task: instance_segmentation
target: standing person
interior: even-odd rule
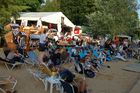
[[[40,34],[39,45],[39,55],[38,59],[40,64],[44,63],[43,59],[45,56],[45,50],[47,49],[46,44],[46,38],[47,38],[46,34],[46,30],[45,30]]]
[[[25,55],[25,51],[24,53],[26,42],[25,44],[26,36],[27,35],[21,35],[19,40],[18,49],[18,50],[20,54]]]
[[[13,37],[13,40],[15,44],[18,44],[17,39],[18,34],[20,33],[19,30],[19,26],[17,25],[18,26],[14,25],[16,26],[12,25],[11,25]]]
[[[44,51],[46,47],[46,36],[47,38],[46,34],[46,30],[43,30],[45,31],[41,33],[40,36],[39,43],[39,47],[40,51]]]

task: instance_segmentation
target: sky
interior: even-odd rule
[[[137,10],[139,18],[140,20],[140,9]],[[140,0],[136,0],[139,2],[137,3],[140,4]],[[140,6],[140,5],[139,5],[139,6]]]

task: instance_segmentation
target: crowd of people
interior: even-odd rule
[[[112,40],[110,39],[106,40],[104,39],[100,39],[100,43],[99,44],[92,41],[91,39],[82,37],[83,36],[76,36],[70,37],[70,33],[60,33],[58,36],[57,33],[53,34],[52,38],[49,38],[48,30],[44,30],[34,38],[31,38],[32,34],[28,37],[27,37],[26,33],[22,32],[19,31],[15,36],[13,33],[13,41],[16,45],[16,50],[8,50],[7,57],[10,61],[10,62],[14,63],[15,61],[19,61],[23,63],[24,63],[24,59],[30,57],[28,54],[32,52],[36,57],[36,61],[39,65],[43,64],[47,67],[51,69],[54,68],[60,68],[62,64],[66,64],[69,63],[73,64],[74,68],[77,73],[84,74],[85,77],[93,78],[96,74],[98,72],[99,72],[102,67],[105,66],[106,61],[110,61],[115,59],[119,59],[123,61],[127,62],[127,59],[130,58],[134,57],[136,54],[134,51],[132,42],[131,42],[126,38],[121,41],[120,41],[118,37],[116,37]],[[73,82],[73,79],[75,76],[71,71],[65,68],[58,71],[63,80],[67,83],[69,83]],[[81,83],[76,87],[75,91],[79,91],[74,93],[87,93],[86,90],[86,85],[85,80],[82,79],[82,81],[80,80]],[[29,38],[28,44],[27,45],[26,39]],[[110,68],[110,65],[106,67]],[[69,93],[73,93],[71,92],[66,92]],[[64,91],[68,91],[70,90],[66,90]],[[139,54],[136,55],[140,56]]]

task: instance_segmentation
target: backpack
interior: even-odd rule
[[[95,72],[94,72],[90,70],[84,70],[85,75],[90,78],[96,77],[95,76]]]

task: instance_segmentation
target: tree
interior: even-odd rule
[[[86,15],[92,13],[96,10],[95,1],[96,0],[60,0],[60,4],[61,4],[60,6],[61,10],[74,24],[79,25],[86,25],[87,22],[85,14]]]
[[[4,25],[6,22],[9,22],[11,17],[13,16],[15,19],[18,15],[19,16],[18,12],[24,10],[28,8],[27,6],[16,5],[18,4],[14,1],[16,0],[0,0],[0,24]]]
[[[40,6],[41,4],[42,3],[38,0],[15,0],[15,2],[19,5],[26,6],[30,7],[27,9],[23,11],[25,11],[36,12]]]
[[[88,24],[89,29],[92,29],[89,31],[94,31],[94,34],[104,35],[105,33],[109,33],[113,35],[125,33],[126,34],[132,34],[135,29],[137,26],[138,17],[136,11],[136,7],[135,9],[136,5],[136,0],[123,0],[123,3],[122,0],[96,0],[95,4],[96,6],[97,11],[96,9],[96,11],[88,15],[87,16],[88,22],[89,26]]]

